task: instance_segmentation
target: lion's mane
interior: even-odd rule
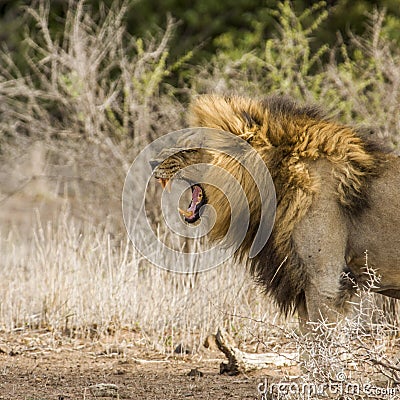
[[[325,188],[309,166],[322,158],[329,162],[336,184],[337,200],[349,220],[353,220],[368,207],[368,184],[379,172],[381,163],[380,152],[372,142],[366,139],[356,130],[350,127],[336,123],[325,116],[317,107],[300,106],[288,98],[272,97],[261,101],[235,96],[202,95],[191,104],[190,115],[190,125],[221,129],[236,134],[250,143],[258,152],[266,163],[275,184],[277,203],[275,223],[271,236],[261,252],[254,258],[248,260],[248,254],[260,221],[260,202],[257,188],[248,175],[237,162],[230,160],[228,156],[221,154],[216,155],[214,163],[224,168],[238,180],[244,189],[250,205],[250,226],[246,236],[237,252],[238,258],[246,260],[253,274],[266,290],[276,301],[283,313],[287,314],[298,306],[304,300],[304,289],[307,284],[307,275],[306,265],[297,253],[292,231],[311,207],[314,195]],[[230,219],[220,191],[210,188],[209,197],[214,199],[213,205],[217,210],[218,222],[213,233],[215,238],[221,238],[227,230]]]

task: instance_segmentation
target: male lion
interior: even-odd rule
[[[275,224],[271,236],[259,254],[250,260],[247,256],[260,221],[260,201],[254,181],[239,163],[220,153],[204,150],[182,150],[156,165],[154,173],[164,187],[179,169],[198,162],[208,162],[225,169],[238,180],[249,200],[250,208],[250,224],[245,238],[236,252],[237,257],[247,262],[253,275],[272,296],[284,314],[297,310],[301,322],[324,319],[332,321],[337,318],[338,312],[343,313],[354,291],[355,282],[362,285],[365,280],[365,252],[368,251],[368,265],[380,275],[379,285],[373,290],[391,297],[400,299],[400,159],[395,154],[385,151],[355,129],[335,122],[327,118],[315,107],[303,107],[286,98],[272,97],[261,101],[235,96],[204,95],[196,99],[191,106],[191,125],[219,129],[238,135],[256,149],[269,169],[275,185],[277,204]],[[230,221],[230,209],[222,192],[214,186],[192,182],[192,201],[188,210],[180,210],[187,222],[192,223],[201,217],[200,208],[207,202],[216,208],[217,221],[209,236],[216,240],[224,236]]]

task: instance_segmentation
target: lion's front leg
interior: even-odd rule
[[[305,292],[307,313],[310,322],[317,322],[334,323],[344,314],[345,309],[338,307],[338,298],[341,294],[339,286],[338,287],[334,281],[330,288],[323,288],[323,283],[319,284],[314,282],[310,284]],[[303,331],[308,330],[303,328]]]
[[[306,265],[307,275],[307,284],[305,288],[305,306],[299,308],[300,327],[305,330],[304,318],[314,322],[323,321],[328,322],[335,322],[346,310],[346,306],[351,295],[343,283],[343,277],[346,270],[345,254],[347,242],[347,227],[344,216],[334,196],[328,193],[324,197],[318,196],[307,214],[295,229],[293,237],[296,245],[296,249],[302,261]]]

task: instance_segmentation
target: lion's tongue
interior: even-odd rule
[[[201,193],[201,189],[197,186],[192,186],[192,201],[191,201],[188,209],[187,210],[183,210],[180,208],[178,208],[179,213],[183,215],[186,219],[187,220],[192,220],[196,215],[196,208],[197,204],[199,201],[199,194]]]
[[[199,202],[199,195],[201,192],[201,188],[198,186],[193,186],[192,189],[192,199],[188,209],[187,210],[187,211],[192,213],[192,215],[194,215],[196,210],[196,207]]]
[[[188,209],[187,210],[183,210],[179,208],[178,209],[179,213],[185,217],[189,221],[195,218],[196,216],[196,208],[199,202],[201,201],[199,197],[201,193],[202,189],[199,186],[195,185],[191,187],[192,191],[192,199]]]

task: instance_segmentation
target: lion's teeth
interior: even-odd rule
[[[180,208],[178,208],[179,213],[187,218],[189,218],[193,217],[193,211],[187,211],[183,210]]]
[[[170,186],[171,188],[171,184],[169,179],[161,178],[158,179],[158,180],[160,183],[163,189],[167,188],[168,192],[170,192],[171,191]]]
[[[171,180],[169,179],[166,180],[166,184],[165,186],[169,194],[170,192],[171,194]]]

